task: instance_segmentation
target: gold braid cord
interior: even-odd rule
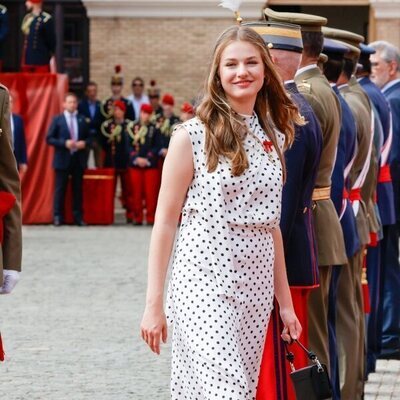
[[[122,125],[116,125],[111,131],[111,132],[108,131],[110,127],[110,126],[113,121],[105,121],[101,126],[101,133],[107,138],[109,143],[117,141],[118,143],[121,142]]]
[[[127,131],[132,140],[132,144],[136,144],[140,143],[142,145],[144,144],[146,140],[146,136],[148,132],[148,128],[146,125],[142,125],[139,129],[134,129],[139,126],[138,124],[134,122],[130,122],[127,127]]]
[[[21,29],[24,35],[28,35],[30,30],[30,27],[35,17],[32,13],[28,13],[30,14],[25,15],[21,25]]]

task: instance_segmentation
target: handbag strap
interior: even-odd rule
[[[285,349],[286,353],[286,358],[290,365],[292,372],[296,371],[294,364],[295,357],[293,353],[289,350],[289,344],[291,344],[294,342],[306,353],[309,360],[317,365],[319,373],[320,372],[324,370],[321,364],[316,355],[313,351],[307,349],[299,340],[296,339],[289,343],[285,341],[284,342]]]

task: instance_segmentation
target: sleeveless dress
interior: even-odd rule
[[[175,400],[199,400],[212,399],[255,400],[259,370],[269,318],[273,307],[274,285],[273,273],[274,259],[274,245],[271,231],[279,226],[281,203],[282,179],[281,163],[274,148],[267,152],[262,143],[267,137],[259,124],[257,115],[244,117],[249,130],[243,142],[249,161],[249,168],[239,177],[232,176],[229,161],[221,158],[217,169],[212,173],[207,172],[204,148],[204,127],[199,119],[194,118],[181,125],[188,131],[192,145],[194,165],[194,176],[182,212],[182,221],[175,248],[167,297],[167,321],[174,325],[172,343],[171,398]],[[283,145],[283,135],[276,131],[279,146]]]

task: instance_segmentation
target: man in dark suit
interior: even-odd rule
[[[389,158],[390,170],[393,187],[395,203],[396,224],[397,230],[392,236],[391,244],[387,251],[389,250],[395,254],[389,259],[387,255],[383,281],[384,288],[383,309],[382,345],[381,358],[400,358],[400,272],[398,259],[399,257],[398,240],[400,228],[400,136],[400,54],[399,49],[387,42],[383,41],[377,41],[369,45],[376,50],[376,54],[371,54],[370,58],[372,67],[371,79],[382,91],[390,105],[392,117],[393,139],[391,153]]]
[[[18,170],[22,174],[27,171],[27,154],[24,124],[23,120],[21,116],[12,112],[13,109],[13,99],[10,95],[10,108],[12,113],[10,121],[11,121],[11,127],[12,141],[14,153],[17,163]]]
[[[97,98],[97,84],[91,80],[86,87],[85,98],[80,101],[78,108],[78,112],[85,117],[87,122],[89,126],[89,132],[92,139],[91,147],[93,150],[96,169],[102,167],[101,145],[99,137],[100,135],[100,127],[102,119],[100,108],[101,102]]]
[[[86,167],[87,161],[86,147],[90,145],[90,139],[88,127],[84,117],[78,114],[77,110],[78,106],[78,101],[76,95],[72,93],[67,93],[64,102],[64,112],[54,118],[47,135],[47,143],[55,147],[55,151],[53,164],[56,174],[54,204],[54,226],[60,226],[63,222],[63,216],[65,195],[69,176],[72,180],[73,200],[73,211],[74,221],[76,225],[81,226],[85,225],[82,218],[82,188],[83,174]]]

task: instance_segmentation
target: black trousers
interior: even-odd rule
[[[64,218],[64,214],[65,196],[69,178],[71,175],[72,187],[72,205],[74,221],[76,222],[82,220],[82,186],[84,170],[81,165],[77,154],[72,155],[70,164],[68,169],[55,169],[55,183],[54,206],[54,218],[58,218],[62,222]]]

